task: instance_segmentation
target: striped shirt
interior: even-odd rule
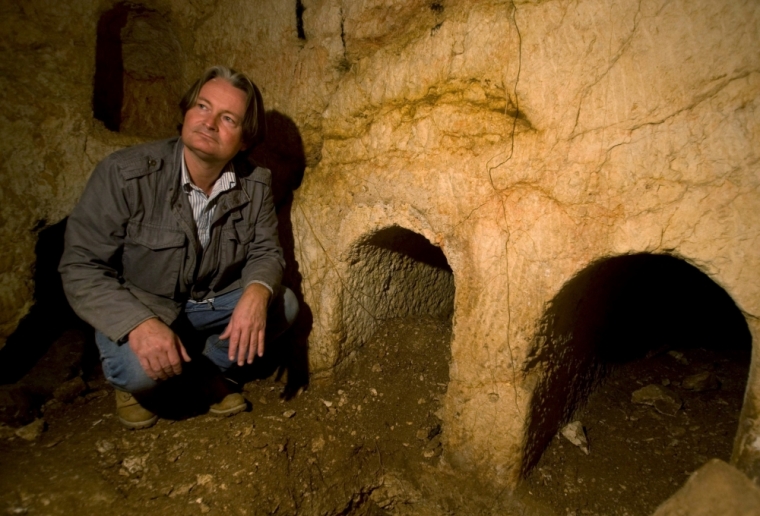
[[[187,170],[185,159],[183,156],[182,163],[182,186],[188,197],[197,229],[198,238],[204,250],[207,246],[210,240],[210,227],[217,205],[217,201],[220,194],[233,188],[236,184],[236,177],[234,167],[231,162],[226,165],[220,176],[214,184],[211,194],[207,196],[204,191],[195,185],[192,181]]]

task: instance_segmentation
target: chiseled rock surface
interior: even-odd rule
[[[723,286],[748,316],[760,316],[760,144],[760,8],[755,2],[567,0],[534,1],[302,0],[304,40],[296,32],[295,4],[279,1],[204,0],[197,2],[144,2],[165,19],[182,70],[167,66],[187,84],[206,64],[222,62],[248,72],[261,87],[268,107],[297,129],[296,145],[276,148],[280,160],[301,152],[307,170],[289,211],[301,290],[313,316],[309,347],[310,371],[325,375],[371,333],[378,315],[395,313],[380,278],[362,264],[401,267],[415,283],[402,289],[406,305],[430,314],[449,305],[440,296],[453,296],[454,329],[450,382],[444,407],[446,459],[455,466],[476,467],[490,479],[510,483],[519,475],[529,403],[538,378],[522,373],[539,321],[553,297],[571,277],[599,258],[637,252],[670,253],[688,260]],[[1,61],[0,87],[20,108],[0,114],[7,137],[0,146],[8,188],[3,189],[1,237],[8,243],[0,260],[2,331],[7,335],[30,304],[34,233],[39,220],[54,223],[70,211],[94,163],[110,150],[141,137],[110,133],[91,118],[91,91],[99,10],[80,0],[53,7],[42,1],[16,2],[4,9],[5,52]],[[453,276],[413,264],[381,247],[375,252],[361,246],[377,232],[394,225],[414,231],[442,250]],[[154,59],[124,61],[135,73],[128,80],[143,80]],[[157,34],[155,17],[128,33],[149,39]],[[760,378],[754,374],[749,397],[760,391]],[[752,409],[745,414],[750,429],[758,414]],[[151,47],[136,39],[125,49]],[[365,276],[375,283],[367,292],[361,280]],[[139,103],[138,87],[126,97]]]
[[[682,488],[657,508],[652,516],[710,516],[714,515],[731,516],[748,516],[760,514],[760,489],[742,473],[732,466],[718,459],[713,459],[692,474]]]

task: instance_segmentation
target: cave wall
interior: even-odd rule
[[[754,1],[658,0],[505,1],[501,0],[302,0],[300,12],[293,1],[198,0],[133,2],[165,19],[173,38],[180,67],[160,77],[181,91],[207,64],[224,63],[249,73],[261,88],[267,107],[293,122],[299,132],[306,172],[290,208],[294,254],[304,298],[314,316],[308,344],[311,373],[324,376],[346,355],[347,319],[343,313],[356,246],[381,229],[397,225],[421,235],[444,252],[456,285],[450,383],[444,409],[447,461],[456,466],[477,468],[487,477],[507,484],[517,479],[524,447],[527,409],[537,379],[522,372],[547,304],[576,273],[599,258],[637,252],[677,254],[707,274],[730,294],[752,325],[760,314],[760,144],[760,6]],[[91,115],[98,21],[117,3],[14,1],[3,5],[0,85],[7,108],[2,114],[2,238],[11,244],[0,250],[0,331],[7,336],[32,303],[35,228],[56,222],[70,211],[95,163],[113,149],[159,134],[164,128],[143,129],[138,121],[125,133],[109,131]],[[149,49],[140,38],[161,32],[151,20],[128,43]],[[143,96],[134,87],[124,94],[135,101],[125,119],[132,121]],[[146,72],[159,57],[147,55],[144,64],[125,60],[125,66]],[[129,78],[150,89],[151,74],[134,72]],[[745,437],[754,433],[756,414],[750,410]],[[755,400],[759,374],[754,374],[747,400]]]

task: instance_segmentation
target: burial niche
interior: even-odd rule
[[[364,345],[382,321],[405,318],[409,319],[425,317],[450,321],[453,313],[454,299],[454,280],[452,271],[441,249],[431,244],[425,237],[399,226],[393,226],[378,231],[359,242],[352,250],[349,257],[349,272],[344,288],[342,302],[343,343],[341,359],[348,356]]]
[[[100,17],[97,30],[95,75],[93,81],[93,116],[104,123],[109,130],[149,138],[160,138],[175,134],[177,125],[180,120],[178,105],[182,93],[182,54],[179,42],[169,25],[167,17],[158,12],[133,3],[119,3]]]
[[[529,477],[532,491],[550,497],[553,489],[565,502],[591,508],[608,500],[635,513],[648,514],[683,483],[687,476],[710,458],[730,459],[749,368],[752,337],[742,314],[726,291],[695,267],[671,255],[636,254],[605,259],[593,263],[568,282],[552,300],[542,320],[525,372],[538,380],[531,405],[522,472]],[[578,420],[584,429],[590,448],[576,447],[564,436],[566,424]]]

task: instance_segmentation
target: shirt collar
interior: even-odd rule
[[[232,188],[236,185],[236,180],[235,169],[231,160],[224,167],[220,176],[214,184],[212,191],[212,196],[220,192],[226,191]],[[189,175],[183,153],[181,160],[181,183],[184,190],[187,191],[194,189],[199,191],[203,191],[193,183]]]

